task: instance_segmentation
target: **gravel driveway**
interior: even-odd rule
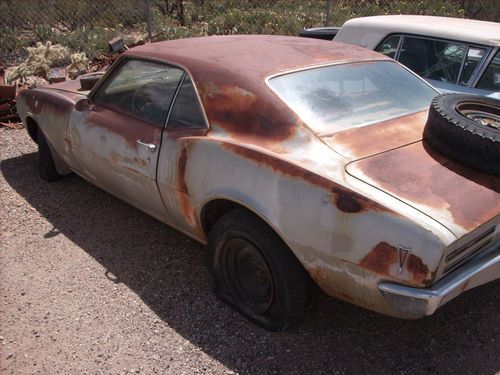
[[[204,247],[73,175],[51,184],[38,178],[36,147],[23,130],[0,129],[1,174],[0,183],[1,252],[0,363],[1,373],[74,373],[186,373],[372,373],[448,373],[493,374],[500,370],[500,283],[496,282],[473,290],[448,304],[431,317],[416,321],[401,321],[366,311],[323,295],[316,296],[310,303],[303,325],[283,333],[269,333],[249,323],[216,299],[211,291],[209,275],[204,267]]]

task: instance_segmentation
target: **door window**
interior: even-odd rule
[[[177,129],[182,128],[202,128],[206,127],[203,113],[191,79],[187,74],[183,81],[176,98],[168,121],[167,128]]]
[[[469,85],[470,83],[475,77],[481,65],[480,64],[484,57],[485,53],[485,49],[474,47],[469,47],[460,78],[459,84],[465,85]]]
[[[92,99],[97,103],[102,104],[112,109],[132,115],[142,120],[161,126],[165,124],[166,119],[170,106],[172,100],[183,73],[181,69],[158,63],[140,60],[126,60],[118,69],[98,90]]]
[[[387,38],[377,47],[376,51],[381,53],[389,57],[394,59],[396,55],[397,50],[401,36],[399,35],[392,35]]]
[[[477,85],[477,88],[495,91],[500,91],[500,49],[495,55]]]
[[[467,44],[440,40],[427,39],[409,36],[404,36],[404,38],[398,60],[419,75],[425,78],[436,80],[444,82],[457,83],[460,71],[467,49]]]

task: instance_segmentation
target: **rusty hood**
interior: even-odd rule
[[[462,165],[444,156],[427,144],[422,135],[428,112],[423,112],[363,127],[341,132],[323,139],[327,144],[350,160],[346,166],[347,173],[404,202],[439,222],[459,238],[494,218],[500,214],[500,177],[480,172]]]

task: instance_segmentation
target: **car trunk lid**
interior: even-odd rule
[[[376,124],[340,132],[323,140],[331,147],[351,160],[346,166],[347,173],[387,193],[426,214],[446,227],[459,238],[493,218],[500,212],[500,177],[480,172],[462,165],[444,156],[429,146],[422,138],[423,129],[427,115],[427,111]]]

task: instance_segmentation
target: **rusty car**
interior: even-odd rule
[[[431,102],[440,93],[406,67],[382,54],[352,45],[284,36],[240,36],[234,35],[173,40],[143,45],[126,51],[88,91],[82,90],[77,79],[21,92],[17,108],[31,138],[38,144],[40,176],[50,182],[72,172],[207,246],[207,261],[217,295],[249,320],[269,330],[282,330],[298,322],[303,314],[310,285],[316,284],[329,295],[383,314],[406,319],[425,317],[464,291],[497,279],[500,274],[500,175],[465,165],[428,144],[423,135]]]

